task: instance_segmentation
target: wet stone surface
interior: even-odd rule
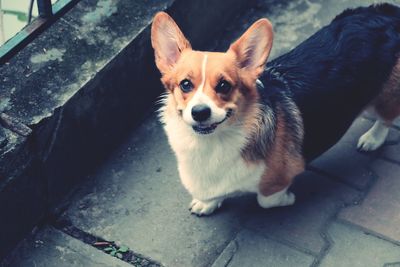
[[[298,177],[291,189],[297,194],[297,202],[294,206],[264,210],[258,207],[254,195],[227,200],[219,211],[209,217],[198,217],[191,215],[187,209],[190,197],[179,181],[175,157],[169,146],[161,125],[153,115],[128,137],[124,144],[95,172],[72,198],[70,205],[62,216],[67,219],[76,227],[89,234],[128,245],[132,250],[167,266],[179,267],[200,266],[394,266],[400,262],[399,234],[397,229],[400,204],[397,197],[399,165],[378,160],[388,155],[388,151],[399,150],[399,133],[394,128],[391,132],[388,145],[374,153],[360,153],[356,151],[357,138],[372,125],[371,119],[359,118],[350,130],[338,144],[311,164],[308,171]],[[345,8],[379,1],[325,1],[296,0],[292,1],[262,1],[249,11],[243,12],[209,48],[222,51],[254,21],[261,17],[268,17],[274,25],[276,36],[272,58],[278,56],[299,43]],[[91,9],[82,4],[81,8],[89,14],[84,20],[97,21],[97,17],[90,13]],[[84,24],[81,19],[73,28],[84,37]],[[112,7],[105,4],[100,8],[105,12],[114,12]],[[58,60],[60,53],[53,51],[51,55],[54,62]],[[107,42],[98,31],[99,42]]]
[[[378,178],[375,184],[369,192],[364,200],[360,205],[347,208],[340,213],[339,217],[354,224],[358,225],[368,230],[385,237],[394,240],[400,245],[400,213],[397,211],[400,206],[400,165],[390,163],[380,160],[376,160],[372,166],[372,170],[377,174]]]
[[[369,167],[370,164],[378,152],[366,153],[362,153],[356,150],[357,141],[359,137],[370,128],[373,124],[371,121],[363,118],[359,118],[354,123],[352,127],[340,141],[333,147],[318,158],[310,163],[310,167],[333,176],[339,180],[360,189],[366,189],[373,180],[374,176]]]
[[[331,227],[328,233],[333,242],[332,247],[320,264],[321,267],[329,267],[344,266],[348,267],[383,266],[387,263],[392,263],[400,261],[400,247],[368,234],[354,227],[335,223]]]
[[[227,200],[221,209],[209,217],[198,217],[191,215],[187,209],[190,198],[180,183],[173,154],[167,144],[165,135],[155,117],[151,117],[137,130],[120,150],[110,157],[110,161],[83,187],[64,216],[68,217],[77,227],[92,234],[128,244],[134,251],[148,256],[167,266],[208,266],[216,261],[217,266],[233,256],[232,266],[238,266],[246,260],[240,253],[245,253],[253,242],[263,242],[266,248],[282,248],[283,254],[273,254],[267,258],[272,261],[280,262],[286,256],[289,263],[275,266],[290,266],[291,259],[296,259],[297,255],[307,263],[310,258],[317,259],[332,245],[327,236],[338,212],[348,207],[358,207],[366,191],[361,191],[336,178],[327,169],[328,176],[310,171],[299,176],[291,189],[298,196],[295,206],[266,210],[259,208],[253,195]],[[240,233],[244,228],[261,237],[256,241],[250,241]],[[244,243],[243,251],[239,252],[232,247],[236,244],[235,238]],[[359,132],[361,126],[356,123],[348,134],[353,137],[353,131]],[[351,148],[339,145],[341,152],[345,153]],[[248,257],[247,263],[251,265],[255,261]],[[258,252],[261,258],[263,249]],[[396,204],[388,210],[393,211]]]
[[[68,267],[72,266],[91,267],[126,267],[132,266],[116,258],[110,256],[95,248],[81,242],[51,227],[45,227],[36,234],[24,241],[16,251],[11,256],[8,260],[0,264],[0,266],[24,266],[28,267],[41,266],[51,266]]]
[[[296,194],[296,202],[294,206],[264,210],[258,207],[248,212],[249,219],[246,224],[246,227],[277,240],[283,240],[304,251],[317,255],[328,246],[323,234],[327,225],[339,210],[345,206],[357,202],[360,197],[360,193],[342,184],[311,172],[307,172],[297,177],[296,181],[290,190]]]
[[[254,232],[246,230],[242,230],[230,243],[212,266],[213,267],[237,267],[252,266],[256,267],[269,266],[288,266],[286,267],[295,266],[310,266],[314,260],[312,256],[301,253],[284,245],[261,236],[258,232]]]
[[[132,249],[155,259],[168,266],[208,266],[215,261],[215,266],[257,266],[256,257],[271,262],[271,266],[291,266],[294,260],[305,266],[322,262],[329,265],[328,255],[332,251],[347,267],[344,255],[348,255],[330,242],[332,237],[341,231],[346,235],[345,229],[335,227],[336,214],[347,206],[358,205],[377,177],[369,166],[381,153],[364,154],[357,152],[355,148],[359,136],[373,124],[370,120],[359,118],[337,146],[311,164],[311,171],[301,176],[292,188],[298,197],[297,204],[292,207],[264,210],[258,207],[253,195],[229,200],[213,216],[200,218],[190,215],[186,208],[191,198],[180,184],[174,156],[167,144],[161,127],[154,117],[143,124],[93,178],[76,197],[74,203],[65,214],[78,227],[87,232],[128,243]],[[323,5],[320,1],[279,1],[273,5],[266,1],[249,11],[242,14],[210,48],[216,50],[225,50],[233,39],[240,35],[248,25],[260,17],[268,17],[275,26],[276,36],[272,58],[278,56],[303,40],[346,7],[361,4],[356,1],[325,1]],[[396,251],[396,245],[380,239],[383,247],[387,246]],[[392,131],[390,139],[396,144],[398,138],[397,131]],[[396,262],[395,258],[387,257],[392,262]],[[243,257],[251,253],[254,257]]]
[[[127,244],[133,251],[149,256],[167,266],[206,266],[212,262],[236,233],[240,227],[246,204],[250,201],[254,202],[255,198],[244,199],[243,203],[236,200],[228,201],[221,211],[210,217],[199,218],[190,214],[188,207],[191,199],[180,183],[174,156],[168,145],[160,123],[153,117],[147,121],[117,153],[111,156],[111,161],[102,167],[101,171],[94,178],[91,183],[84,186],[83,198],[77,198],[66,214],[73,224],[83,230],[109,240],[116,240]]]
[[[82,1],[73,9],[37,38],[23,50],[11,59],[9,63],[0,67],[0,81],[1,110],[19,119],[26,124],[36,124],[41,120],[52,115],[53,111],[71,98],[83,85],[104,68],[110,59],[140,33],[146,25],[151,22],[152,17],[156,11],[163,10],[171,4],[173,0],[155,1],[117,1],[89,0]]]

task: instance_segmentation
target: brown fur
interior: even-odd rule
[[[173,93],[175,100],[178,104],[178,109],[183,110],[195,94],[202,81],[202,76],[201,69],[204,56],[207,53],[206,78],[203,90],[204,94],[210,97],[217,106],[221,108],[236,110],[242,101],[243,93],[237,72],[231,67],[235,65],[235,59],[225,53],[209,52],[204,52],[189,50],[184,51],[175,68],[163,75],[162,80],[163,84]],[[215,88],[221,79],[228,81],[232,86],[232,90],[227,94],[218,94],[215,90]],[[183,92],[179,88],[179,84],[183,79],[188,79],[192,82],[194,89],[187,93]]]
[[[278,111],[276,131],[274,141],[268,156],[265,161],[267,168],[260,181],[259,188],[262,195],[268,196],[280,191],[290,186],[294,177],[304,171],[304,167],[305,165],[304,160],[300,153],[296,148],[295,140],[292,139],[292,133],[288,132],[282,116]]]
[[[267,169],[261,178],[259,185],[260,192],[265,196],[268,196],[280,191],[290,186],[294,177],[304,171],[305,164],[301,152],[301,147],[292,133],[288,131],[284,117],[278,108],[275,121],[268,122],[269,125],[274,125],[273,129],[264,129],[264,125],[257,122],[257,117],[260,114],[254,113],[253,125],[249,127],[252,131],[252,139],[243,153],[243,158],[250,164],[260,160],[264,161]],[[262,146],[263,152],[263,158],[260,158],[260,155],[253,155],[257,151],[255,147],[260,145],[259,140],[265,137],[266,134],[270,135],[271,139],[267,143]],[[297,133],[301,135],[303,133]]]
[[[232,44],[226,53],[194,51],[174,21],[167,14],[159,13],[155,17],[152,29],[152,44],[156,52],[156,63],[162,74],[162,81],[165,86],[174,97],[174,101],[178,110],[184,110],[202,82],[202,63],[206,53],[207,57],[205,80],[203,91],[218,107],[233,110],[233,116],[225,123],[231,123],[236,120],[243,122],[243,126],[250,138],[249,143],[242,153],[243,159],[250,164],[257,163],[264,163],[267,168],[259,183],[260,191],[264,196],[268,196],[289,186],[295,176],[304,170],[304,161],[302,157],[296,134],[289,132],[285,119],[278,109],[277,114],[264,114],[260,108],[258,92],[256,86],[256,80],[263,71],[272,46],[273,34],[271,23],[267,19],[262,19],[253,24],[237,41]],[[228,94],[220,94],[216,92],[215,88],[222,79],[230,83],[232,88]],[[162,31],[176,42],[179,49],[175,47],[163,47],[163,35],[159,35],[159,31]],[[189,92],[183,92],[179,88],[179,83],[185,79],[190,80],[193,85],[193,90]],[[301,118],[293,108],[292,116],[301,123]],[[164,52],[166,48],[173,55],[171,60]],[[167,29],[160,22],[161,20],[168,24],[171,29]],[[302,136],[302,127],[297,134]],[[179,53],[179,57],[175,57],[175,52]],[[272,121],[262,122],[269,119]]]
[[[243,126],[249,137],[249,142],[242,152],[242,159],[249,164],[265,164],[266,169],[259,182],[259,191],[264,196],[268,196],[285,189],[290,186],[295,176],[304,171],[305,163],[302,154],[303,130],[302,119],[297,108],[293,102],[283,103],[273,111],[262,109],[261,104],[255,82],[263,71],[272,46],[273,34],[271,23],[267,19],[262,19],[253,24],[237,41],[232,44],[226,53],[207,52],[193,51],[189,43],[173,20],[166,13],[158,13],[155,17],[152,29],[152,44],[155,51],[156,63],[162,74],[162,82],[173,96],[173,104],[167,106],[167,112],[176,112],[175,107],[179,110],[184,110],[203,80],[202,63],[206,54],[207,60],[204,86],[203,91],[218,107],[233,110],[233,116],[228,119],[226,123],[231,123],[236,120],[242,122]],[[371,104],[379,115],[389,124],[400,115],[400,58],[378,96]],[[215,89],[220,80],[225,80],[232,85],[232,90],[226,94],[218,94]],[[193,90],[189,92],[183,92],[179,88],[179,83],[185,79],[190,80],[193,85]],[[172,39],[177,45],[162,46]]]
[[[400,115],[400,59],[399,59],[394,67],[390,76],[384,85],[382,91],[374,101],[372,105],[380,117],[386,121],[386,123],[390,125],[392,121]]]

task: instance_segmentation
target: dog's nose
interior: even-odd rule
[[[202,122],[206,120],[210,117],[211,113],[211,110],[207,105],[201,104],[194,106],[191,111],[192,117],[195,121],[200,122]]]

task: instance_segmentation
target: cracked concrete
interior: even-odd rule
[[[110,159],[77,194],[64,216],[71,220],[72,224],[88,233],[126,244],[134,251],[158,261],[167,266],[243,266],[264,266],[265,261],[271,264],[266,266],[293,266],[293,260],[303,266],[334,266],[336,256],[341,264],[335,266],[360,266],[369,262],[359,259],[373,257],[378,254],[369,255],[369,248],[387,252],[373,260],[382,264],[400,259],[400,246],[388,238],[381,238],[388,230],[397,232],[396,221],[379,221],[382,216],[362,213],[354,216],[357,220],[345,225],[341,219],[337,220],[337,215],[352,207],[363,207],[360,212],[370,207],[372,193],[379,180],[384,178],[381,172],[373,172],[368,187],[358,189],[348,185],[342,178],[337,180],[312,171],[307,172],[298,177],[292,189],[297,195],[297,202],[295,206],[265,210],[258,207],[253,195],[228,200],[217,213],[209,217],[200,218],[190,215],[186,208],[190,198],[180,184],[174,158],[166,142],[166,138],[154,115],[144,123]],[[357,138],[365,129],[366,119],[360,118],[353,125],[352,130],[340,141],[348,144],[353,143],[352,147],[338,145],[343,153],[347,149],[355,149]],[[365,215],[377,224],[381,223],[382,228],[361,227],[356,224]],[[375,164],[395,175],[399,172],[390,172],[395,166],[388,168],[392,163],[377,161],[378,154],[370,158]],[[354,240],[366,241],[366,246],[359,248],[349,239],[347,231],[354,231]],[[357,168],[369,168],[370,161],[357,165],[358,157],[347,159]],[[396,216],[398,207],[396,203],[385,210]],[[373,197],[375,202],[384,203],[385,199]],[[383,148],[394,146],[400,146],[397,142]],[[386,193],[377,187],[376,192]],[[399,132],[392,130],[394,136]]]
[[[275,241],[266,239],[265,237],[260,236],[258,232],[254,232],[247,230],[242,230],[226,248],[213,264],[212,267],[228,267],[261,266],[310,266],[313,261],[313,257],[299,252]]]
[[[1,263],[0,266],[51,266],[64,267],[77,266],[88,267],[92,266],[105,267],[128,267],[132,265],[116,259],[118,258],[110,257],[100,251],[51,227],[46,227],[39,233],[33,237],[25,240],[21,245],[18,251],[13,251],[14,257]],[[54,260],[54,258],[58,258],[56,266]]]
[[[333,223],[329,230],[329,234],[333,240],[333,244],[330,250],[322,260],[319,266],[323,267],[346,266],[358,267],[373,266],[383,266],[385,262],[393,262],[398,260],[400,256],[399,251],[400,247],[375,237],[356,228],[349,227],[349,226],[337,223]]]

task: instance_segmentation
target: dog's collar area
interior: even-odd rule
[[[257,79],[256,82],[256,87],[261,99],[261,102],[266,105],[265,100],[266,102],[267,96],[266,98],[266,93],[264,83],[259,79]]]
[[[261,80],[257,79],[256,82],[257,87],[261,89],[265,89],[265,87]]]

